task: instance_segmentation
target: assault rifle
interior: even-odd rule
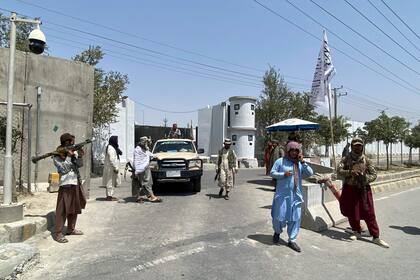
[[[67,156],[68,152],[71,151],[77,151],[81,150],[83,146],[87,144],[92,143],[93,139],[86,139],[86,140],[80,143],[75,144],[65,147],[60,147],[55,151],[47,153],[43,155],[31,157],[33,158],[31,159],[33,163],[37,163],[40,160],[53,156]]]

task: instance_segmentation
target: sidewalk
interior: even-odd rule
[[[55,209],[58,192],[50,193],[46,191],[41,191],[30,195],[18,197],[18,201],[24,205],[24,220],[6,224],[0,224],[0,280],[5,279],[15,279],[20,274],[39,263],[40,255],[36,242],[33,237],[38,236],[45,239],[51,236],[51,229],[54,225],[55,219]],[[102,178],[91,178],[90,195],[89,201],[94,200],[104,195],[105,189],[99,188],[101,184]]]

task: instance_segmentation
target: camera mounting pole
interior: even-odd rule
[[[41,21],[37,20],[25,19],[17,17],[16,13],[12,12],[10,18],[10,33],[9,56],[8,81],[7,94],[7,110],[6,133],[6,147],[4,161],[4,178],[3,182],[4,188],[4,194],[3,205],[6,206],[12,204],[12,176],[13,178],[12,169],[13,164],[12,151],[12,119],[13,101],[14,85],[15,63],[16,34],[16,24],[21,22],[22,23],[27,23],[36,24],[38,28]]]

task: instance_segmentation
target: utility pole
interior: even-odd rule
[[[337,93],[338,90],[343,89],[343,86],[341,86],[337,88],[333,88],[334,96],[333,95],[334,101],[334,118],[336,121],[337,117],[337,101],[338,97],[346,96],[347,94],[347,92],[343,93]]]
[[[168,119],[167,120],[166,115],[164,119],[163,120],[165,129],[167,127]]]

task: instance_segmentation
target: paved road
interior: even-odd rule
[[[104,189],[92,189],[92,197],[99,196],[91,201],[79,221],[79,227],[85,232],[85,236],[70,236],[68,244],[58,244],[49,237],[39,241],[41,253],[41,264],[35,269],[24,275],[24,279],[196,279],[365,279],[419,279],[420,231],[420,186],[396,192],[384,193],[376,196],[377,217],[385,240],[391,244],[391,249],[383,249],[366,240],[349,241],[341,228],[334,228],[321,234],[301,229],[298,242],[304,251],[300,254],[290,250],[284,243],[273,245],[271,239],[270,205],[273,193],[266,177],[262,175],[263,169],[255,170],[241,170],[236,187],[229,202],[215,197],[218,190],[212,181],[213,172],[206,172],[203,181],[203,191],[198,194],[190,193],[186,186],[177,191],[166,189],[160,194],[164,199],[163,204],[138,204],[133,202],[119,203],[102,201]],[[124,197],[129,196],[130,190],[128,184],[117,190],[117,195]]]

